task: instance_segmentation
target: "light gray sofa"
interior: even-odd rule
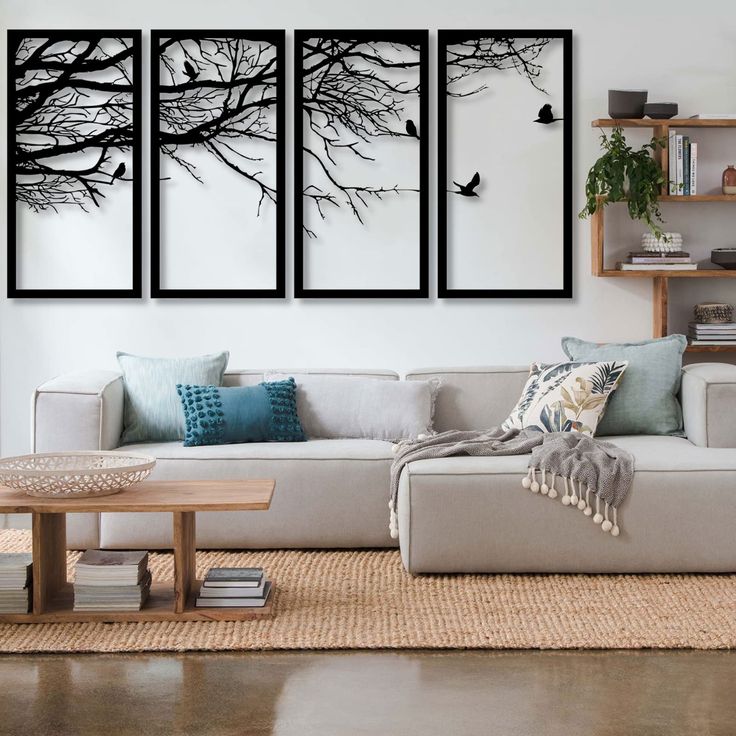
[[[412,462],[402,473],[399,497],[399,537],[403,564],[413,572],[736,572],[736,365],[698,364],[684,368],[681,392],[686,438],[645,436],[610,438],[636,455],[634,487],[620,510],[621,537],[612,538],[583,515],[549,499],[522,490],[520,481],[526,470],[527,457],[460,457]],[[159,459],[152,478],[276,478],[276,494],[268,513],[200,513],[197,524],[198,546],[207,548],[340,547],[395,547],[388,533],[389,472],[393,454],[389,442],[359,439],[314,439],[304,443],[270,443],[184,448],[180,442],[130,445],[126,449],[154,455]],[[111,449],[117,448],[122,429],[123,387],[119,373],[92,371],[56,378],[38,388],[33,397],[33,451]],[[435,429],[482,429],[501,423],[515,404],[528,374],[527,366],[416,370],[406,375],[405,380],[440,379],[435,415]],[[170,515],[87,514],[69,518],[69,547],[165,548],[171,545]],[[225,385],[253,385],[271,370],[228,371]],[[394,371],[295,371],[323,375],[349,375],[399,381]]]

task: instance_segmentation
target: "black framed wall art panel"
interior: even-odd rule
[[[295,79],[294,242],[294,276],[296,297],[334,298],[423,298],[428,296],[428,32],[424,30],[296,30],[294,47]]]
[[[276,30],[225,30],[187,31],[155,30],[151,34],[151,292],[153,297],[196,298],[279,298],[285,296],[285,166],[284,59],[285,31]]]
[[[572,30],[439,30],[438,39],[438,296],[447,298],[572,297]]]
[[[141,137],[140,90],[141,38],[140,30],[33,30],[9,30],[7,34],[8,106],[7,144],[8,198],[7,236],[8,297],[55,298],[141,297]]]

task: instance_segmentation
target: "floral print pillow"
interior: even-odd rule
[[[629,362],[625,361],[587,362],[566,362],[548,365],[533,363],[530,369],[530,374],[520,398],[507,420],[501,425],[505,429],[515,428],[519,429],[528,428],[544,432],[570,432],[574,431],[593,436],[605,410],[608,399],[618,386]]]

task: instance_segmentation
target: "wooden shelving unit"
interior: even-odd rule
[[[592,274],[597,277],[628,278],[650,278],[653,283],[653,337],[662,337],[668,335],[668,316],[669,278],[736,278],[736,272],[723,269],[623,271],[605,268],[605,225],[604,208],[600,208],[591,218],[591,236]],[[611,128],[617,126],[624,128],[650,128],[654,137],[667,138],[670,126],[678,129],[697,128],[736,128],[736,119],[715,119],[711,120],[687,119],[654,120],[650,119],[613,119],[605,118],[593,120],[591,126],[595,128]],[[662,202],[683,203],[724,202],[736,202],[736,195],[712,194],[686,196],[682,195],[669,195],[665,189],[657,199]],[[688,352],[711,353],[736,351],[736,345],[719,345],[715,346],[688,346]],[[655,155],[667,182],[669,157],[667,147],[656,151]]]

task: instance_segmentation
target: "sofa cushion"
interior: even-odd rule
[[[629,365],[619,388],[612,397],[599,427],[598,435],[659,434],[681,434],[683,429],[682,412],[677,397],[680,387],[683,353],[687,345],[687,339],[682,335],[672,335],[664,338],[631,343],[609,344],[600,345],[570,337],[563,338],[562,343],[563,350],[572,361],[597,361],[606,360],[627,361]]]
[[[393,457],[390,443],[370,440],[310,440],[302,443],[256,443],[195,447],[187,448],[176,442],[139,444],[125,449],[155,456],[159,459],[150,478],[159,480],[194,479],[275,479],[276,486],[270,510],[261,512],[210,512],[197,514],[197,544],[204,548],[341,547],[396,547],[388,532],[388,503],[390,468]],[[172,545],[172,514],[103,514],[100,521],[100,545],[111,548],[166,548]]]
[[[362,438],[392,441],[403,439],[416,439],[419,434],[431,434],[434,403],[439,385],[437,381],[400,382],[343,376],[294,375],[297,383],[296,398],[299,417],[307,437],[324,438]],[[266,381],[282,381],[290,375],[275,373],[266,375]]]

